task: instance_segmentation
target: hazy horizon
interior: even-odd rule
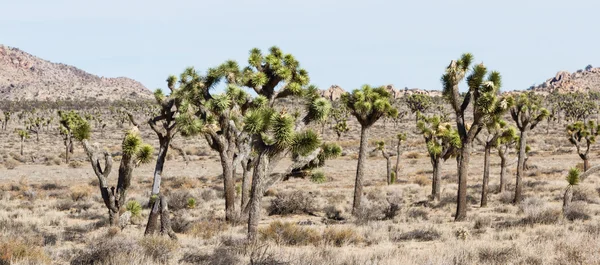
[[[505,1],[497,3],[484,3],[480,1],[427,1],[404,3],[385,1],[347,1],[337,4],[333,1],[274,2],[270,1],[237,1],[200,3],[187,1],[170,1],[169,5],[154,1],[119,1],[85,2],[61,0],[50,1],[2,2],[5,13],[0,19],[0,44],[18,48],[46,60],[72,65],[96,75],[110,77],[124,76],[137,80],[150,89],[164,88],[167,75],[178,75],[188,66],[194,66],[201,72],[228,59],[237,60],[242,66],[246,65],[248,51],[255,46],[265,51],[275,44],[285,52],[293,54],[309,72],[312,83],[325,90],[335,83],[348,91],[364,84],[380,85],[393,84],[398,89],[406,88],[441,89],[439,78],[449,62],[465,52],[473,53],[477,62],[484,62],[490,69],[499,71],[503,75],[504,91],[523,89],[543,82],[562,70],[573,72],[600,61],[600,53],[587,51],[586,47],[598,42],[594,21],[595,10],[600,10],[600,1]]]

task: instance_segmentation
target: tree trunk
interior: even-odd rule
[[[151,208],[145,233],[146,235],[151,234],[158,230],[158,218],[160,214],[160,197],[159,197],[161,181],[161,177],[170,140],[168,138],[159,136],[160,145],[155,168],[152,189],[151,202],[152,200]]]
[[[70,142],[70,138],[68,135],[65,141],[65,160],[67,165],[69,162],[69,152],[70,148],[69,145],[71,141]]]
[[[517,170],[517,174],[515,186],[515,195],[513,200],[513,204],[515,204],[519,203],[522,199],[522,179],[524,172],[524,168],[526,152],[526,142],[527,132],[528,131],[524,130],[520,132],[520,145],[519,150]]]
[[[161,195],[160,198],[161,226],[161,234],[166,234],[172,239],[176,240],[177,236],[176,235],[172,229],[170,219],[168,207],[168,201],[166,197]]]
[[[224,152],[220,152],[220,157],[223,174],[224,181],[225,203],[226,221],[231,222],[235,221],[235,214],[236,216],[235,209],[235,183],[233,175],[233,160]]]
[[[111,227],[115,227],[119,226],[120,218],[119,212],[114,212],[113,210],[109,209],[108,208],[109,214],[109,224]]]
[[[440,158],[431,158],[431,162],[433,167],[432,186],[432,192],[431,196],[434,201],[440,201],[441,197],[441,179],[440,175],[441,167],[441,163]]]
[[[264,193],[263,189],[264,187],[263,183],[263,179],[266,175],[270,160],[267,153],[261,153],[257,159],[257,163],[255,166],[252,181],[250,204],[248,224],[248,239],[252,241],[257,240],[258,228],[258,224],[260,220],[261,207],[261,203]]]
[[[386,160],[386,168],[387,184],[390,185],[392,184],[392,180],[391,175],[392,171],[391,170],[391,157],[389,155],[385,154],[384,155],[384,156]]]
[[[242,193],[241,199],[240,210],[243,214],[244,209],[246,208],[250,197],[250,193],[251,183],[250,174],[249,174],[252,168],[252,162],[249,158],[246,162],[245,160],[242,166],[243,168],[242,185],[242,189],[241,193]]]
[[[563,201],[563,212],[569,207],[572,200],[573,194],[572,186],[570,184],[565,191]]]
[[[399,179],[399,170],[400,154],[401,154],[400,151],[400,143],[398,143],[397,148],[397,153],[395,169],[396,181]]]
[[[461,221],[465,219],[467,214],[467,202],[466,198],[467,192],[467,183],[470,154],[471,143],[467,141],[462,142],[462,146],[458,160],[458,182],[459,180],[457,199],[457,208],[455,216],[455,221]]]
[[[20,145],[20,155],[23,156],[24,152],[24,138],[21,138]]]
[[[500,166],[501,166],[500,175],[500,179],[499,192],[501,193],[505,191],[506,189],[506,179],[507,165],[506,167],[507,159],[503,156],[500,157],[501,161]]]
[[[484,153],[484,167],[483,178],[482,189],[480,207],[487,207],[488,193],[489,175],[490,161],[490,157],[491,147],[486,144],[486,145]]]
[[[363,126],[361,129],[361,138],[360,142],[357,169],[355,184],[354,196],[352,213],[353,215],[357,213],[361,206],[361,202],[363,190],[364,166],[366,162],[367,150],[369,130],[369,127]]]
[[[587,155],[583,160],[584,172],[586,172],[589,168],[589,158],[588,160]]]

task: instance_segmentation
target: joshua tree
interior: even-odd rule
[[[123,212],[126,201],[128,188],[130,188],[133,169],[141,163],[147,163],[152,159],[153,149],[150,145],[143,143],[138,130],[137,125],[127,131],[122,142],[122,155],[118,175],[117,186],[109,187],[108,178],[111,172],[113,160],[111,156],[107,150],[102,151],[89,143],[90,133],[89,123],[85,122],[75,129],[74,137],[81,142],[84,149],[91,163],[93,169],[99,181],[99,187],[102,198],[109,213],[109,226],[121,226],[119,217]],[[105,160],[104,161],[102,166],[101,160]]]
[[[19,129],[18,128],[17,133],[20,138],[20,155],[23,156],[24,152],[24,143],[25,139],[29,139],[30,137],[30,136],[27,130]]]
[[[500,168],[501,166],[500,175],[500,183],[498,192],[504,192],[506,188],[506,175],[507,171],[508,161],[509,150],[515,146],[519,142],[519,138],[516,133],[516,128],[510,126],[509,129],[513,133],[502,133],[503,136],[498,138],[498,143],[497,141],[496,149],[500,158]]]
[[[383,156],[386,160],[386,180],[388,185],[392,185],[395,180],[392,179],[392,175],[391,160],[392,156],[397,155],[392,153],[388,152],[385,147],[385,141],[377,141],[377,145],[374,151],[381,151],[381,152]]]
[[[8,111],[4,111],[3,113],[4,115],[4,119],[2,121],[2,126],[3,130],[6,130],[8,123],[9,122],[11,118],[12,112]]]
[[[352,213],[355,214],[360,209],[362,196],[364,172],[364,165],[366,161],[367,149],[369,133],[371,126],[381,118],[387,116],[395,117],[398,113],[397,109],[392,107],[391,102],[391,97],[384,87],[373,88],[368,85],[364,85],[361,89],[357,89],[350,93],[343,93],[342,100],[353,116],[357,119],[361,126],[361,136],[358,161],[354,195],[353,208]]]
[[[579,169],[575,168],[571,168],[566,178],[568,185],[565,191],[563,199],[563,212],[568,209],[572,200],[573,194],[573,186],[578,185],[581,179],[580,173]]]
[[[511,107],[510,111],[512,119],[514,120],[520,132],[519,151],[515,192],[513,203],[517,203],[521,201],[522,187],[522,179],[525,163],[527,140],[527,133],[536,127],[538,123],[544,120],[549,114],[549,113],[546,109],[541,107],[541,97],[531,93],[523,93],[515,100],[515,104]]]
[[[428,117],[421,114],[418,114],[417,128],[424,137],[431,163],[433,167],[432,186],[432,191],[431,196],[434,201],[439,201],[441,196],[441,179],[440,175],[442,162],[455,155],[457,149],[461,148],[461,141],[457,130],[453,128],[450,124],[439,116]]]
[[[162,173],[168,149],[172,140],[179,132],[179,128],[176,122],[185,122],[193,119],[189,113],[189,104],[177,96],[178,88],[174,87],[178,79],[174,76],[170,76],[167,80],[168,87],[171,92],[170,96],[165,96],[161,90],[157,89],[154,93],[155,99],[160,107],[156,115],[147,121],[152,130],[157,134],[159,142],[159,149],[154,172],[150,203],[151,201],[151,208],[145,232],[145,235],[155,234],[158,230],[158,220],[160,215],[161,224],[160,229],[161,234],[168,234],[172,239],[177,237],[171,228],[168,207],[168,202],[166,197],[160,193],[160,186],[162,178]],[[134,116],[130,113],[126,113],[132,122]],[[198,127],[188,126],[190,130]]]
[[[305,177],[311,175],[313,169],[315,169],[324,166],[326,160],[332,159],[337,157],[341,155],[342,149],[339,145],[332,143],[323,143],[322,145],[310,154],[305,156],[294,155],[292,158],[293,163],[291,172],[287,174],[284,178],[285,181],[291,177]]]
[[[454,110],[456,124],[461,143],[461,147],[458,154],[457,161],[459,187],[458,185],[457,207],[455,218],[457,222],[465,219],[467,214],[467,201],[466,199],[468,171],[472,144],[476,136],[481,130],[484,123],[488,117],[506,109],[507,103],[507,99],[499,99],[498,94],[501,83],[501,77],[499,73],[494,71],[488,74],[487,68],[482,64],[475,65],[470,71],[471,64],[473,60],[473,56],[467,53],[462,55],[460,59],[452,61],[446,69],[444,74],[441,79],[443,86],[443,94]],[[459,83],[468,75],[467,79],[468,89],[465,96],[461,97],[459,93]],[[472,107],[473,119],[471,124],[466,124],[466,112],[468,107],[472,102]]]
[[[512,127],[508,127],[507,123],[499,117],[496,117],[485,125],[487,133],[484,140],[480,140],[484,146],[484,167],[482,189],[480,207],[485,207],[487,206],[490,163],[490,156],[492,148],[497,148],[499,145],[504,144],[511,139],[514,139],[516,135],[516,129]],[[504,186],[503,175],[501,172],[501,186]],[[503,163],[506,163],[505,158]],[[501,160],[503,159],[501,156]]]
[[[596,142],[596,138],[600,133],[600,125],[596,124],[596,122],[590,120],[586,123],[580,121],[570,124],[566,128],[567,132],[567,136],[571,144],[572,144],[576,147],[579,157],[583,160],[584,168],[584,172],[588,170],[589,166],[589,159],[588,155],[590,150],[591,145]]]
[[[37,118],[30,117],[28,122],[26,122],[27,124],[27,130],[36,134],[36,142],[39,142],[39,134],[42,129],[45,122],[45,119],[40,117],[35,117]]]
[[[415,116],[415,120],[418,120],[418,116],[417,113],[423,113],[428,109],[431,107],[433,102],[431,97],[427,95],[419,94],[411,94],[405,98],[405,101],[407,105],[410,110]]]
[[[74,111],[64,112],[59,110],[58,114],[60,118],[60,132],[63,137],[65,148],[65,160],[68,165],[70,160],[69,153],[73,153],[73,135],[75,130],[82,126],[90,127],[88,123]]]
[[[396,182],[396,181],[399,176],[399,166],[401,153],[400,150],[401,143],[406,141],[407,137],[407,134],[405,133],[399,133],[396,135],[397,141],[396,149],[397,153],[395,168],[394,172],[393,181],[391,182]]]
[[[347,120],[345,118],[335,123],[334,130],[336,132],[338,141],[340,140],[341,136],[349,131],[349,128],[347,124]]]

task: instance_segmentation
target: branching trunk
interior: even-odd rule
[[[361,202],[363,190],[364,167],[366,162],[367,150],[369,130],[369,127],[363,126],[361,129],[361,136],[358,159],[356,180],[355,181],[355,186],[353,206],[352,213],[353,215],[357,213],[361,206]]]
[[[159,143],[160,145],[157,159],[154,174],[152,189],[152,193],[151,197],[152,205],[148,220],[147,226],[145,231],[145,235],[154,234],[158,229],[158,220],[161,213],[160,204],[160,186],[162,178],[161,177],[169,144],[171,139],[167,137],[159,135]]]
[[[261,203],[264,192],[264,186],[262,182],[267,172],[269,165],[269,158],[267,153],[263,152],[258,157],[256,167],[255,165],[252,181],[252,187],[249,208],[248,235],[248,239],[252,241],[256,240],[258,231],[258,225],[260,218]]]
[[[233,159],[224,152],[220,152],[220,158],[221,164],[223,171],[224,184],[226,213],[226,220],[229,222],[233,222],[236,218],[235,219],[236,214],[235,209],[235,182],[233,174]]]
[[[386,160],[386,171],[387,185],[391,185],[392,184],[392,180],[391,173],[392,173],[391,168],[391,156],[384,151],[386,150],[382,150],[382,153],[383,155]]]
[[[514,205],[518,203],[522,200],[522,179],[524,172],[526,149],[527,131],[523,130],[520,134],[520,143],[518,159],[517,172],[516,182],[515,187],[515,195],[513,201]]]
[[[458,189],[457,204],[457,208],[455,216],[455,221],[461,221],[466,218],[467,210],[467,183],[469,162],[470,160],[471,143],[467,141],[463,143],[458,160],[458,178],[459,184]]]

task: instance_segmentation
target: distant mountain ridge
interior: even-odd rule
[[[409,89],[405,87],[404,89],[397,89],[391,84],[384,86],[393,98],[396,99],[413,94],[419,94],[428,95],[433,97],[442,95],[442,92],[438,90],[426,90],[417,88]],[[328,89],[320,91],[321,96],[333,101],[338,100],[345,91],[344,89],[337,85],[333,85]]]
[[[544,83],[530,87],[529,90],[540,93],[551,93],[555,91],[560,93],[579,92],[600,91],[600,68],[595,68],[590,65],[584,69],[571,73],[567,71],[560,71],[552,78],[547,79]]]
[[[8,47],[0,44],[0,100],[16,100],[20,99],[33,100],[54,100],[65,99],[84,100],[88,99],[105,100],[129,100],[152,99],[152,92],[139,82],[129,78],[123,77],[112,78],[100,77],[86,72],[73,66],[60,63],[55,63],[42,59],[16,48]]]

